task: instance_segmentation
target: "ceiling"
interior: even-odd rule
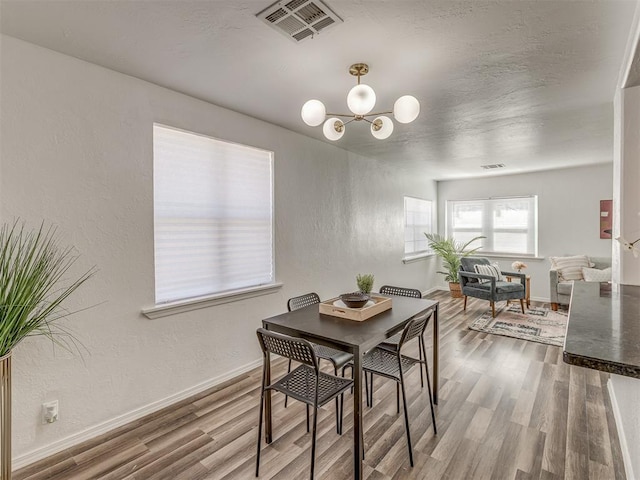
[[[347,68],[355,62],[369,63],[370,71],[363,81],[375,89],[378,100],[375,110],[389,110],[398,96],[412,94],[421,102],[421,115],[412,124],[397,124],[388,140],[373,139],[365,122],[353,122],[336,146],[412,169],[436,179],[541,170],[612,161],[613,98],[638,0],[553,1],[479,0],[326,0],[327,4],[344,22],[300,43],[292,42],[254,16],[273,2],[269,0],[174,0],[170,1],[52,0],[1,0],[1,27],[2,33],[131,75],[324,141],[321,127],[309,127],[302,122],[299,109],[307,99],[318,98],[333,112],[346,112],[346,93],[356,83]],[[503,163],[504,169],[485,171],[480,165]]]

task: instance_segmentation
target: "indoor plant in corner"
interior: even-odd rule
[[[73,338],[67,330],[55,322],[72,314],[61,305],[71,294],[94,274],[95,270],[91,269],[78,277],[74,282],[64,277],[78,258],[71,247],[60,247],[54,227],[46,228],[43,223],[38,230],[30,231],[17,221],[10,225],[3,225],[0,231],[0,479],[5,480],[11,479],[11,355],[14,348],[28,336],[43,335],[66,349],[73,344]]]
[[[460,258],[471,255],[479,250],[481,246],[468,250],[467,247],[475,241],[487,237],[481,236],[475,237],[464,244],[459,243],[454,239],[450,237],[448,238],[438,234],[432,234],[424,233],[429,242],[429,246],[442,260],[445,271],[437,271],[445,276],[445,280],[449,283],[450,290],[452,298],[462,298],[461,288],[460,288],[458,272],[460,267]]]

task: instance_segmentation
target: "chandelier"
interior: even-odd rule
[[[394,127],[392,120],[386,115],[393,114],[395,120],[401,123],[409,123],[416,119],[420,111],[420,105],[417,99],[409,94],[397,99],[391,111],[371,113],[375,105],[376,97],[374,90],[368,85],[360,83],[360,78],[368,73],[369,69],[368,65],[363,63],[356,63],[349,68],[349,73],[357,78],[357,85],[350,90],[347,96],[347,106],[352,113],[348,114],[332,113],[327,113],[324,105],[321,101],[313,99],[306,102],[302,107],[301,114],[303,121],[310,126],[318,126],[323,123],[323,132],[326,138],[333,141],[340,139],[344,134],[346,125],[354,121],[365,121],[369,123],[372,135],[378,139],[386,139],[392,134]],[[350,120],[344,121],[336,117],[342,117]],[[375,117],[372,121],[368,117]]]

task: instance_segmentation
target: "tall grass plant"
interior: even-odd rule
[[[73,248],[60,246],[55,227],[47,227],[43,224],[36,230],[26,230],[24,223],[17,221],[10,225],[5,223],[0,230],[0,357],[8,354],[28,336],[43,335],[62,347],[69,349],[75,342],[73,336],[62,326],[56,322],[74,313],[63,307],[62,303],[96,272],[93,268],[73,280],[65,278],[78,257]]]

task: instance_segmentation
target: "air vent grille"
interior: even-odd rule
[[[291,0],[287,3],[281,2],[277,2],[257,14],[256,17],[260,19],[268,25],[297,43],[325,31],[329,27],[344,22],[321,0]]]
[[[293,35],[293,38],[298,41],[300,41],[304,39],[313,35],[313,31],[309,29],[305,29]]]
[[[308,0],[293,0],[286,4],[286,8],[291,11],[293,11],[300,7],[308,2]]]
[[[486,169],[492,169],[503,168],[506,166],[503,164],[489,164],[485,165],[481,165],[481,168]]]
[[[278,9],[266,17],[266,20],[272,23],[287,15],[287,11],[281,8]]]
[[[297,32],[303,27],[306,26],[302,22],[291,16],[290,16],[285,18],[285,19],[278,23],[278,27],[290,35],[294,35]]]
[[[329,17],[327,17],[313,25],[313,28],[318,31],[318,32],[332,24],[335,23],[333,19]]]
[[[311,24],[322,18],[326,16],[326,13],[319,8],[312,2],[297,10],[297,16],[299,17],[308,24]]]

